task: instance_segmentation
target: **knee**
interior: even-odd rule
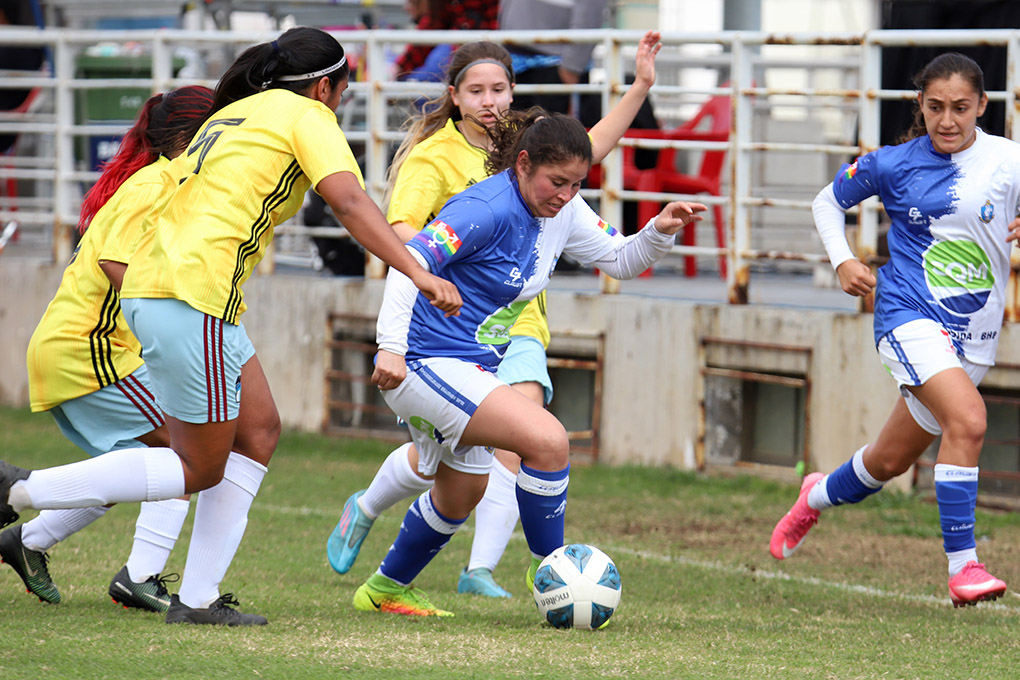
[[[908,471],[916,459],[912,457],[907,458],[897,457],[885,457],[874,461],[868,466],[868,472],[877,480],[881,482],[886,482]]]
[[[981,408],[975,408],[957,413],[944,425],[944,437],[948,438],[967,446],[980,448],[985,437],[987,426],[987,419],[985,410],[982,403]]]
[[[521,457],[525,464],[536,469],[547,470],[561,470],[567,467],[569,460],[569,440],[565,428],[556,420],[554,425],[535,432],[531,451],[526,455],[522,452]]]
[[[185,493],[195,493],[212,487],[218,484],[223,478],[226,461],[226,457],[218,461],[211,460],[207,457],[199,457],[197,461],[192,457],[181,456],[184,467],[185,487]]]
[[[278,444],[282,428],[278,413],[274,411],[271,417],[267,417],[259,421],[257,425],[249,428],[243,433],[238,432],[235,438],[234,450],[263,465],[267,466]]]

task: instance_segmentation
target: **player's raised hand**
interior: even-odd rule
[[[406,362],[404,356],[380,349],[377,354],[372,380],[381,390],[391,390],[399,386],[406,376]]]
[[[856,259],[843,261],[837,268],[836,272],[843,290],[848,294],[860,297],[864,297],[871,293],[877,282],[868,265]]]
[[[639,43],[635,60],[635,83],[643,83],[649,87],[654,83],[656,77],[655,70],[655,58],[662,46],[660,41],[661,35],[658,31],[648,31]]]
[[[675,234],[682,228],[694,222],[704,220],[703,216],[698,214],[708,209],[704,204],[679,201],[668,203],[654,220],[654,227],[663,234]]]

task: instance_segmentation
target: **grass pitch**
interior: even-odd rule
[[[529,559],[518,531],[495,575],[515,596],[498,602],[455,593],[457,577],[469,554],[471,532],[462,530],[417,580],[438,606],[455,611],[456,618],[416,620],[354,611],[350,604],[355,588],[373,572],[395,535],[406,505],[387,512],[375,525],[352,572],[340,577],[329,568],[323,547],[348,495],[367,484],[389,445],[290,433],[284,436],[252,510],[245,539],[221,590],[237,594],[243,609],[267,615],[271,624],[259,629],[217,629],[165,625],[158,615],[119,608],[105,595],[109,580],[128,558],[137,506],[124,505],[52,550],[50,568],[65,601],[46,606],[27,594],[11,568],[0,565],[0,677],[4,680],[52,678],[614,678],[1016,678],[1020,672],[1020,604],[1012,590],[1000,601],[955,611],[949,602],[936,506],[917,498],[884,492],[857,506],[828,511],[794,558],[778,564],[767,554],[770,529],[795,499],[796,488],[748,477],[716,478],[665,469],[578,467],[572,469],[567,540],[596,544],[617,561],[623,580],[623,603],[606,631],[556,631],[541,622],[522,578]],[[0,457],[29,468],[79,460],[81,453],[63,439],[49,417],[0,408]],[[996,575],[1020,589],[1020,516],[978,511],[979,555]],[[167,569],[183,571],[191,518]]]

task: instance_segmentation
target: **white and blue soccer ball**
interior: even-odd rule
[[[533,591],[536,604],[541,615],[556,628],[596,629],[605,625],[618,607],[621,599],[621,581],[619,571],[610,557],[594,546],[583,544],[568,544],[555,550],[542,561],[536,572]]]

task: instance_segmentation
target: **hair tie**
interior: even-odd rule
[[[278,54],[279,54],[279,45],[277,41],[278,40],[272,40],[271,44],[273,51],[274,56]]]
[[[482,58],[470,62],[461,69],[454,78],[452,85],[456,88],[469,69],[476,65],[487,63],[495,64],[501,67],[505,72],[510,83],[514,83],[514,79],[509,68],[502,61],[492,58]]]

